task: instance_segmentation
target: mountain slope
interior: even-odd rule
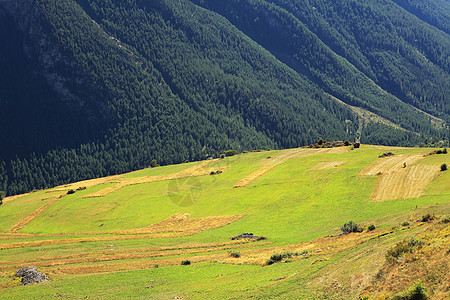
[[[227,5],[242,15],[225,14],[219,4],[207,1],[73,0],[58,2],[45,0],[24,1],[0,0],[1,38],[13,41],[3,48],[1,84],[7,88],[0,92],[0,130],[6,142],[0,149],[0,188],[12,194],[79,180],[120,173],[148,166],[154,158],[161,164],[178,163],[186,159],[195,160],[218,155],[226,149],[284,148],[310,144],[319,138],[370,141],[386,144],[414,145],[426,139],[443,137],[442,124],[432,124],[428,116],[412,108],[410,104],[440,117],[448,116],[447,103],[448,72],[440,62],[445,59],[448,36],[431,31],[435,57],[428,73],[419,65],[418,73],[427,74],[427,81],[416,88],[422,92],[405,99],[406,90],[391,89],[376,77],[377,66],[364,67],[371,58],[363,50],[346,56],[314,30],[296,11],[301,3],[297,1],[290,6],[283,2],[251,1],[229,1]],[[361,123],[359,115],[329,95],[366,110],[388,120],[380,125],[372,122]],[[430,84],[441,86],[441,90],[421,91]],[[350,46],[352,50],[361,46],[357,43],[344,42]],[[409,67],[403,58],[397,68]],[[425,93],[429,100],[420,102]],[[259,17],[261,21],[253,22],[253,16]],[[266,32],[262,37],[255,33]],[[323,30],[332,30],[326,25]]]
[[[390,299],[408,289],[419,280],[430,299],[447,299],[449,282],[450,208],[450,171],[441,171],[440,165],[449,162],[449,154],[427,154],[436,149],[375,146],[362,144],[360,148],[344,147],[314,149],[304,148],[250,152],[223,158],[145,169],[125,174],[95,179],[5,198],[0,208],[0,290],[3,299],[64,297],[71,298],[88,297],[92,298],[201,299],[279,298],[286,299]],[[36,266],[51,278],[51,282],[21,287],[12,274],[24,266]],[[342,226],[352,220],[362,231],[343,234]],[[267,239],[238,239],[230,239],[243,233],[251,233]]]

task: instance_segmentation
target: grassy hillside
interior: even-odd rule
[[[346,299],[362,296],[387,298],[407,292],[419,280],[431,298],[444,299],[448,286],[448,263],[450,196],[450,173],[439,169],[443,163],[450,163],[448,154],[425,155],[433,150],[421,148],[400,148],[362,145],[358,150],[347,147],[317,149],[305,148],[252,152],[219,159],[147,169],[111,177],[100,178],[7,198],[0,207],[0,284],[2,298],[30,297],[35,298],[59,296],[70,298],[88,297],[98,299],[130,297],[172,299],[259,297]],[[36,265],[51,278],[51,282],[21,287],[11,275],[22,266]],[[419,243],[397,258],[385,254],[400,242],[408,243],[412,238]],[[350,221],[360,224],[363,232],[340,235],[340,226]],[[231,240],[230,237],[248,232],[268,238],[264,240]],[[273,254],[285,254],[281,262],[266,264]],[[435,218],[427,222],[416,222],[428,213]],[[377,156],[392,151],[395,155],[382,158]],[[191,265],[181,266],[182,260],[190,260]],[[372,223],[376,229],[367,231]]]
[[[261,148],[284,149],[307,145],[320,138],[348,140],[371,144],[406,146],[436,144],[446,138],[450,109],[449,59],[450,39],[445,26],[449,10],[442,0],[429,0],[426,6],[411,0],[405,1],[350,0],[340,1],[231,0],[227,1],[192,0],[68,0],[64,1],[42,0],[30,1],[0,0],[0,41],[4,41],[0,51],[0,129],[4,141],[0,148],[0,190],[13,195],[82,180],[123,173],[148,167],[153,159],[164,165],[216,157],[225,149],[250,150]]]

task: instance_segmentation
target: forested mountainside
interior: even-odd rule
[[[445,121],[449,121],[450,70],[449,1],[433,0],[426,7],[418,1],[374,1],[238,0],[223,1],[115,0],[0,0],[0,37],[3,42],[0,51],[0,189],[13,194],[75,181],[125,172],[149,166],[155,158],[161,165],[216,156],[226,149],[249,150],[260,148],[285,148],[306,145],[320,138],[358,140],[369,143],[412,146],[434,138],[445,138]]]

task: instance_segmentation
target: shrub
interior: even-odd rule
[[[441,171],[446,171],[447,169],[447,163],[446,165],[445,163],[441,165]]]
[[[81,187],[77,188],[77,191],[86,190],[86,186]]]
[[[225,156],[233,156],[237,154],[237,151],[235,150],[227,150],[225,151],[224,152]]]
[[[69,190],[68,190],[67,194],[74,194],[75,192],[75,190],[71,189]]]
[[[346,233],[357,232],[361,232],[362,230],[363,229],[359,227],[358,224],[357,224],[352,221],[349,222],[344,224],[341,228],[341,230],[342,232],[348,234]]]
[[[423,300],[428,299],[427,295],[426,294],[426,289],[419,283],[415,283],[412,287],[401,295],[395,296],[391,299],[396,300]]]
[[[191,261],[189,260],[183,260],[181,263],[181,265],[190,265],[191,263]]]
[[[270,257],[270,261],[271,260],[275,262],[281,261],[283,259],[283,255],[281,254],[274,254]]]
[[[421,221],[424,222],[429,222],[435,219],[435,216],[433,215],[427,214],[423,216],[422,217]]]
[[[345,141],[344,142],[344,146],[349,146],[350,144],[351,143],[347,140]]]
[[[221,154],[220,157],[220,159],[224,159],[225,158],[225,154]]]
[[[270,265],[283,260],[285,258],[290,258],[293,256],[305,255],[309,252],[306,251],[301,252],[303,253],[294,252],[296,253],[287,252],[279,254],[273,254],[266,262],[267,265]]]
[[[388,261],[391,262],[396,262],[398,258],[402,256],[406,253],[412,253],[416,248],[420,248],[422,246],[423,242],[414,238],[413,238],[409,240],[404,240],[398,243],[392,248],[388,250],[385,256]]]
[[[400,225],[405,227],[410,225],[409,222],[405,221],[406,222],[400,223],[402,224]]]
[[[448,215],[444,217],[443,218],[441,221],[441,223],[450,223],[450,215]]]
[[[375,230],[376,226],[373,224],[372,224],[368,226],[368,231],[372,231]]]
[[[158,164],[156,159],[153,159],[151,162],[151,166],[153,167],[157,167],[160,165]]]
[[[241,255],[239,252],[229,252],[229,256],[234,258],[238,258],[242,256]]]

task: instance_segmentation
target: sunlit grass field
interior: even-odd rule
[[[442,163],[450,164],[450,155],[422,156],[435,149],[386,147],[364,145],[352,151],[349,147],[325,149],[298,149],[251,152],[215,160],[152,168],[126,174],[80,189],[74,184],[32,193],[10,200],[6,198],[0,210],[0,298],[47,298],[54,297],[103,299],[128,297],[161,299],[228,298],[323,298],[334,297],[339,299],[356,298],[372,285],[368,280],[384,262],[384,253],[398,241],[410,236],[423,234],[426,226],[415,225],[414,220],[427,213],[443,216],[450,214],[450,171],[438,171]],[[416,198],[375,200],[372,196],[382,177],[396,170],[391,168],[372,176],[360,175],[362,170],[385,159],[377,156],[389,151],[402,158],[420,154],[420,159],[403,169],[432,165],[437,168],[429,185]],[[36,285],[18,286],[11,276],[20,267],[36,264],[52,281]],[[340,227],[351,220],[366,228],[370,224],[376,225],[375,231],[339,237]],[[296,256],[285,262],[263,266],[272,253],[308,251],[308,255]],[[268,238],[262,241],[231,241],[230,237],[247,232]],[[101,197],[88,197],[94,193],[118,184],[122,180],[128,180],[126,185]],[[223,170],[219,175],[198,175],[199,169],[208,171]],[[246,186],[232,187],[244,178],[251,178]],[[249,176],[262,168],[269,170],[254,178]],[[396,228],[407,219],[413,224],[406,228]],[[397,293],[402,287],[382,292],[388,295]],[[239,258],[230,258],[229,251],[241,253]],[[181,260],[190,260],[192,265],[180,266]],[[327,277],[331,270],[337,272],[333,278]],[[443,224],[435,230],[446,230]],[[327,286],[335,281],[334,289]],[[153,182],[140,183],[147,178]],[[76,193],[66,194],[72,188]],[[443,243],[449,245],[447,236]]]

